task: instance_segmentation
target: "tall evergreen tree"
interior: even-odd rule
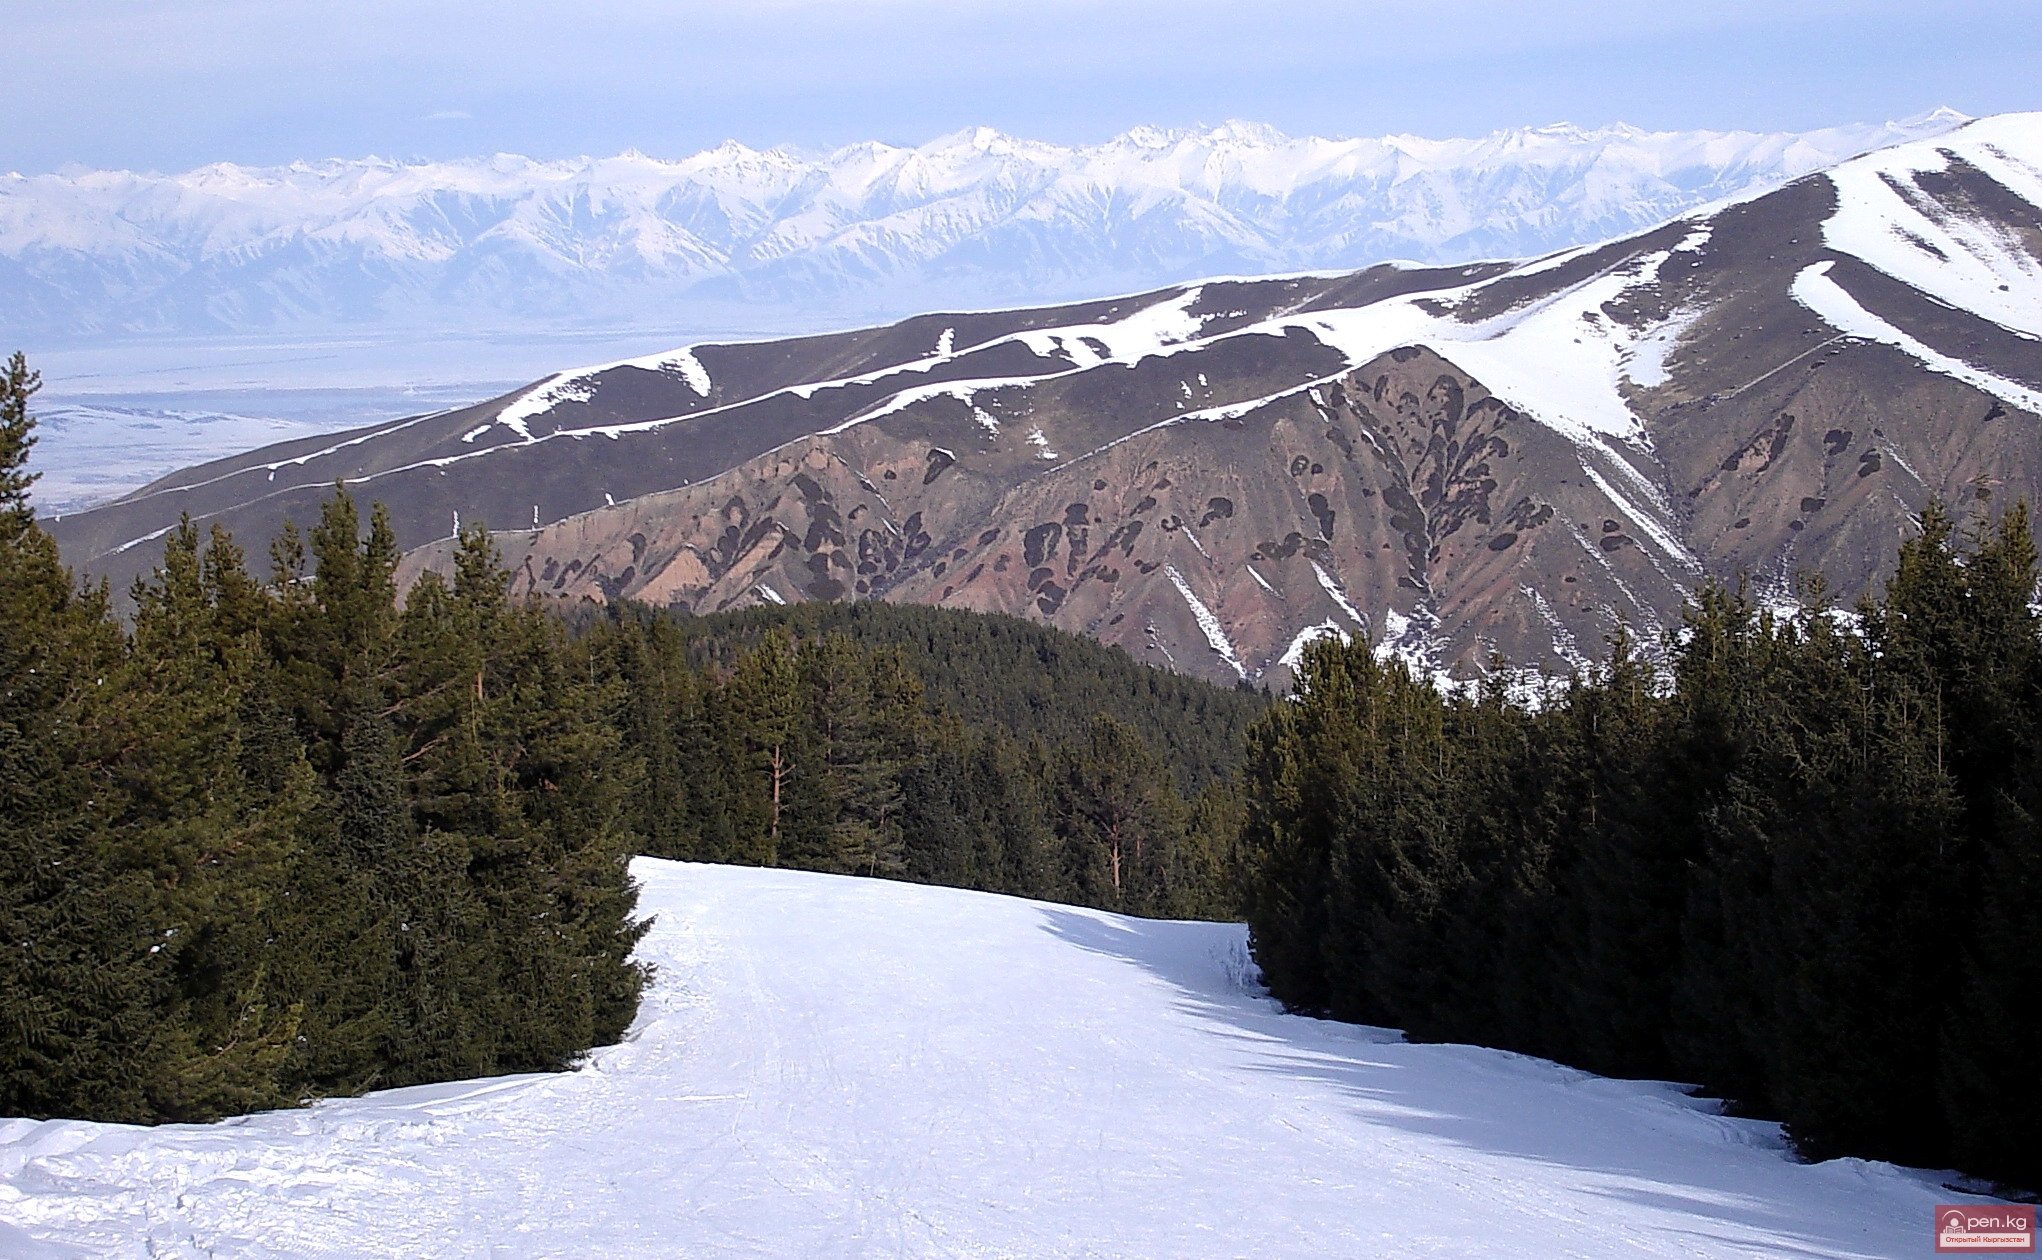
[[[745,749],[745,761],[761,786],[761,807],[740,823],[741,858],[769,865],[779,864],[791,790],[797,770],[797,745],[803,734],[797,666],[792,638],[776,632],[742,658],[724,690],[724,703],[729,721]]]
[[[154,1048],[150,1005],[159,968],[152,961],[152,896],[148,876],[118,844],[106,764],[125,741],[121,701],[108,691],[120,665],[121,637],[108,615],[103,591],[78,591],[48,535],[35,524],[26,459],[34,440],[29,401],[39,382],[17,353],[0,379],[0,1030],[0,1112],[21,1115],[92,1114],[118,1120],[148,1117],[143,1084]]]
[[[1132,913],[1153,915],[1163,911],[1167,893],[1166,873],[1175,859],[1185,822],[1183,803],[1169,788],[1159,757],[1132,726],[1103,714],[1095,719],[1087,742],[1070,753],[1062,785],[1060,808],[1070,868],[1080,893],[1093,903]]]
[[[272,940],[288,921],[289,870],[310,802],[308,794],[250,781],[240,747],[244,697],[261,662],[254,634],[231,635],[214,602],[229,557],[216,546],[202,558],[197,530],[187,517],[169,536],[163,561],[151,580],[136,583],[134,632],[119,684],[132,734],[112,769],[120,791],[124,841],[150,873],[156,894],[150,920],[156,936],[158,1050],[148,1086],[153,1111],[173,1118],[190,1119],[288,1102],[283,1071],[298,1032],[300,1007],[273,975]]]

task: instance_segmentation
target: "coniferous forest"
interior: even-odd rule
[[[1269,988],[1294,1009],[1537,1054],[1608,1074],[1691,1080],[1748,1112],[1780,1117],[1804,1152],[1953,1165],[2018,1184],[2042,1185],[2042,1164],[2023,1115],[2042,1045],[2042,730],[2042,630],[2033,607],[2037,563],[2025,510],[1965,532],[1931,509],[1880,599],[1777,615],[1736,587],[1700,591],[1683,631],[1662,645],[1617,636],[1605,665],[1528,705],[1506,677],[1451,695],[1360,641],[1315,643],[1289,700],[1215,687],[1138,665],[1123,652],[1019,620],[861,601],[696,617],[626,604],[561,611],[514,601],[486,531],[465,531],[452,571],[397,590],[398,553],[386,520],[337,489],[314,527],[269,541],[267,564],[251,567],[236,539],[184,522],[119,616],[107,590],[76,584],[29,508],[32,374],[17,354],[0,392],[0,1114],[184,1121],[373,1088],[564,1065],[628,1027],[640,992],[630,855],[790,867],[932,882],[1167,917],[1245,917]]]
[[[626,958],[639,933],[625,864],[636,845],[627,817],[635,770],[615,720],[622,692],[590,672],[563,627],[537,609],[511,606],[484,534],[468,535],[452,582],[429,577],[396,606],[396,548],[380,512],[363,522],[348,497],[335,496],[310,534],[276,539],[266,579],[253,578],[234,540],[184,524],[169,535],[155,576],[135,585],[131,628],[113,619],[105,590],[77,587],[27,507],[31,375],[18,354],[7,369],[0,423],[0,1020],[0,1113],[142,1121],[197,1119],[361,1089],[564,1065],[592,1044],[618,1037],[634,1014],[642,976]]]
[[[2042,847],[2042,626],[2033,607],[2037,560],[2025,508],[1959,540],[1945,512],[1931,508],[1881,597],[1842,614],[1814,592],[1797,614],[1765,612],[1744,589],[1705,588],[1667,652],[1665,687],[1636,644],[1619,640],[1606,665],[1537,708],[1511,704],[1502,687],[1451,697],[1361,644],[1318,643],[1308,654],[1295,701],[1277,706],[1252,734],[1244,776],[1252,938],[1267,984],[1293,1008],[1406,1029],[1413,1038],[1475,1042],[1548,1057],[1606,1074],[1694,1081],[1748,1112],[1776,1117],[1809,1157],[1854,1155],[1966,1170],[2027,1187],[2042,1185],[2042,1147],[2026,1114],[2042,1049]]]
[[[1156,915],[1238,915],[1236,771],[1242,734],[1267,700],[1155,672],[1105,647],[1019,621],[875,605],[694,619],[626,606],[568,618],[507,598],[507,576],[480,526],[464,532],[451,579],[429,574],[398,599],[396,547],[385,519],[337,491],[313,529],[276,538],[259,577],[230,536],[181,524],[122,621],[105,589],[77,586],[29,508],[32,374],[16,355],[0,389],[0,1028],[0,1114],[187,1121],[364,1089],[561,1066],[628,1027],[644,976],[627,958],[640,934],[626,862],[636,854],[912,878]]]
[[[872,603],[764,608],[709,618],[677,616],[624,604],[587,617],[582,640],[603,676],[619,679],[631,699],[623,734],[649,768],[634,818],[646,852],[656,856],[891,876],[1156,916],[1231,917],[1240,913],[1238,762],[1245,732],[1268,701],[1140,666],[1122,652],[1017,619]]]

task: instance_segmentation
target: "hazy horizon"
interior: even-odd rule
[[[295,0],[195,0],[158,6],[86,0],[17,14],[0,65],[14,88],[15,123],[0,140],[0,170],[42,173],[67,166],[172,171],[221,160],[253,165],[362,154],[428,159],[504,151],[548,158],[627,151],[687,153],[724,141],[825,149],[870,138],[909,144],[976,125],[1064,144],[1096,143],[1131,128],[1251,119],[1293,134],[1461,136],[1562,119],[1590,126],[1621,120],[1647,129],[1804,130],[1845,121],[1894,121],[1945,105],[1975,116],[2042,105],[2042,8],[2024,0],[1981,0],[1956,11],[1893,0],[1809,0],[1790,6],[1735,0],[1685,5],[1455,0],[1423,8],[1314,0],[1251,10],[1210,0],[1037,0],[1032,4],[940,4],[932,0],[774,0],[745,4],[601,0],[567,11],[529,1],[457,0],[425,10],[384,0],[337,8]]]

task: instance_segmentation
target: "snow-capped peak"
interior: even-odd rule
[[[1095,146],[1057,145],[972,127],[913,147],[867,141],[819,154],[729,142],[682,158],[640,153],[544,160],[509,154],[431,162],[331,158],[262,168],[221,162],[176,175],[81,170],[0,178],[0,320],[18,334],[133,332],[193,334],[374,325],[428,328],[600,321],[689,325],[718,303],[801,311],[810,325],[894,316],[935,305],[990,307],[1153,287],[1198,275],[1347,268],[1393,258],[1439,262],[1538,254],[1635,230],[1701,204],[1762,190],[1868,149],[1952,130],[1963,116],[1942,108],[1903,122],[1798,133],[1678,132],[1556,124],[1463,139],[1294,137],[1252,120],[1175,130],[1142,125]]]

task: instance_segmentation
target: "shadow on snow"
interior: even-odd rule
[[[1720,1116],[1716,1104],[1687,1097],[1683,1087],[1663,1082],[1608,1079],[1532,1056],[1462,1044],[1406,1042],[1397,1031],[1288,1014],[1260,987],[1239,926],[1135,919],[1109,921],[1077,911],[1044,910],[1044,930],[1081,949],[1134,964],[1180,990],[1180,1009],[1233,1031],[1221,1034],[1238,1043],[1242,1070],[1329,1084],[1360,1103],[1364,1122],[1442,1139],[1471,1150],[1645,1184],[1582,1187],[1585,1192],[1631,1205],[1764,1232],[1771,1252],[1811,1256],[1864,1255],[1885,1237],[1928,1236],[1929,1218],[1867,1219],[1866,1182],[1809,1181],[1774,1124]],[[1680,1233],[1748,1247],[1754,1240],[1702,1229]],[[1725,1151],[1711,1152],[1698,1128],[1714,1124]],[[1853,1160],[1845,1163],[1877,1178],[1885,1167]],[[1726,1158],[1739,1146],[1766,1153],[1758,1158]]]

